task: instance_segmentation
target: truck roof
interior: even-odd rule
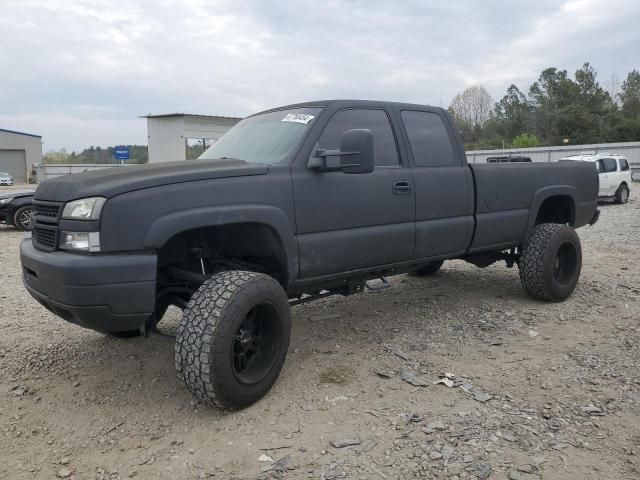
[[[309,101],[283,106],[279,106],[259,112],[253,115],[286,109],[310,107],[326,107],[338,104],[342,107],[362,106],[367,107],[391,107],[405,109],[414,109],[438,111],[443,111],[444,109],[437,107],[427,105],[408,103],[387,101],[371,100],[345,99],[334,99],[330,100],[323,100]]]

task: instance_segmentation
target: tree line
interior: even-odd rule
[[[114,158],[114,147],[109,147],[103,148],[99,146],[92,146],[78,153],[74,151],[69,152],[65,149],[50,151],[43,155],[43,160],[45,164],[112,164],[121,162]],[[148,147],[145,145],[126,145],[129,149],[130,159],[124,163],[133,164],[142,164],[148,162]],[[199,157],[210,143],[204,144],[200,142],[186,146],[186,159],[195,159]]]
[[[92,146],[79,152],[72,151],[70,153],[64,148],[60,150],[47,152],[43,157],[44,164],[100,164],[121,163],[114,158],[114,147],[109,147],[103,148],[99,146]],[[130,159],[124,163],[137,164],[147,163],[148,159],[148,149],[146,145],[128,145]]]
[[[585,63],[571,78],[565,69],[546,68],[525,93],[513,84],[509,86],[504,96],[495,103],[485,87],[473,86],[456,95],[448,109],[452,115],[462,135],[466,149],[489,149],[636,141],[640,141],[640,72],[635,69],[629,73],[618,90],[612,87],[611,92],[601,86],[597,78],[597,72],[589,63]]]

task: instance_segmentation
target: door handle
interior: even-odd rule
[[[407,181],[397,181],[393,183],[392,188],[393,193],[399,195],[406,194],[411,192],[411,186],[409,182]]]

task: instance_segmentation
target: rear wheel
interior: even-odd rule
[[[544,223],[536,226],[533,231],[519,261],[519,272],[522,285],[526,293],[533,298],[550,301],[561,301],[569,297],[574,290],[580,276],[582,259],[580,240],[573,228],[569,225]]]
[[[432,275],[439,271],[442,266],[444,262],[442,259],[438,261],[434,261],[410,273],[414,276],[423,277]]]
[[[617,191],[616,192],[614,199],[616,204],[626,204],[628,200],[629,196],[629,189],[626,184],[621,184]]]
[[[175,362],[178,375],[192,394],[203,402],[232,409],[243,408],[257,401],[267,393],[279,375],[288,350],[290,334],[290,311],[288,297],[279,283],[268,275],[244,271],[228,271],[214,275],[205,281],[192,297],[185,310],[177,334],[175,348]]]
[[[32,230],[31,217],[31,205],[26,205],[19,208],[15,211],[13,218],[13,222],[16,228],[21,231],[28,231]]]

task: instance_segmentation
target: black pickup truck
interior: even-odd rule
[[[53,313],[78,325],[118,336],[152,332],[170,304],[184,309],[176,337],[175,361],[178,374],[192,393],[204,402],[238,409],[260,399],[273,385],[283,365],[289,344],[291,305],[335,294],[347,295],[383,285],[385,276],[407,273],[423,276],[435,273],[446,259],[462,259],[482,267],[503,259],[509,267],[518,264],[523,289],[536,300],[561,301],[572,293],[581,271],[581,245],[574,229],[597,221],[598,178],[594,167],[585,163],[468,165],[458,133],[445,110],[420,105],[366,101],[318,101],[278,108],[250,116],[236,125],[197,160],[89,172],[52,179],[40,184],[33,202],[34,226],[32,237],[21,243],[24,283],[30,294]]]

